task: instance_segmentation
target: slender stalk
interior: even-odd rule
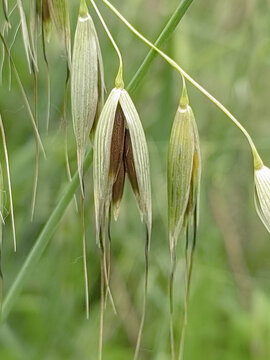
[[[45,159],[46,159],[46,155],[45,152],[39,133],[34,116],[25,91],[16,67],[13,59],[7,46],[6,42],[2,33],[0,31],[0,38],[4,46],[6,52],[10,60],[11,66],[12,67],[19,87],[21,92],[28,112],[30,117],[31,122],[33,127],[34,133],[37,139]]]
[[[24,284],[35,267],[44,251],[48,245],[49,241],[55,232],[59,223],[63,216],[69,204],[72,199],[74,194],[78,187],[79,183],[79,177],[77,171],[71,182],[67,185],[63,195],[57,205],[54,209],[44,227],[27,257],[10,289],[9,290],[3,302],[2,315],[2,321],[6,319],[10,312]],[[84,162],[84,169],[85,171],[89,168],[92,163],[92,150],[87,155]]]
[[[34,217],[37,193],[38,184],[39,170],[39,144],[37,139],[35,136],[35,167],[34,174],[33,191],[32,195],[31,212],[31,221],[33,221]],[[37,128],[38,128],[38,75],[34,67],[33,66],[34,87],[34,116]]]
[[[0,116],[0,128],[2,137],[4,152],[5,159],[6,165],[7,177],[8,183],[8,187],[10,202],[10,208],[11,216],[12,228],[14,247],[14,251],[16,252],[17,245],[16,244],[16,236],[15,221],[14,217],[13,200],[11,183],[11,179],[9,165],[9,159],[8,155],[6,139],[5,134],[4,127],[1,115]]]
[[[104,266],[102,256],[100,258],[101,279],[100,283],[100,287],[101,295],[100,293],[101,298],[100,311],[100,317],[99,336],[99,345],[98,360],[102,360],[103,348],[103,340],[104,320],[104,303],[105,305],[104,298]]]
[[[84,272],[85,292],[85,298],[86,316],[87,321],[89,318],[89,290],[88,281],[87,262],[87,251],[86,238],[85,219],[85,202],[84,204],[85,199],[81,195],[81,216],[82,230],[83,258],[83,268]]]
[[[25,283],[41,257],[55,231],[64,214],[66,209],[75,193],[79,185],[79,178],[77,172],[73,177],[72,181],[66,186],[66,189],[61,199],[54,209],[37,239],[32,249],[25,260],[25,261],[18,273],[6,296],[3,301],[2,316],[1,320],[4,321],[8,316]],[[143,62],[143,66],[140,72],[137,71],[133,81],[137,82],[137,77],[140,77],[139,83],[143,77],[140,75],[144,73],[144,68],[148,68],[154,58],[153,56],[146,61],[146,57]],[[89,152],[84,161],[84,167],[85,171],[89,168],[92,163],[92,152]],[[164,37],[171,31],[169,27],[165,33],[165,29],[161,30],[163,35],[160,35],[160,41],[162,42]],[[174,24],[172,21],[171,28],[173,28]],[[179,21],[180,21],[182,17],[178,17]],[[181,7],[178,11],[182,11]],[[174,13],[174,18],[177,18]],[[130,84],[126,87],[129,88]]]
[[[186,78],[189,82],[201,92],[223,112],[231,119],[244,135],[247,139],[251,148],[252,153],[254,158],[254,161],[257,166],[262,165],[263,163],[260,157],[253,141],[251,137],[247,131],[242,125],[231,113],[227,108],[212,95],[198,83],[186,72],[172,59],[147,39],[129,23],[121,13],[107,0],[102,0],[115,14],[132,32],[146,44],[154,50],[170,64],[174,68],[179,72],[181,76]]]
[[[51,84],[49,67],[49,63],[47,55],[46,44],[45,33],[44,24],[42,21],[42,44],[43,58],[46,66],[46,70],[47,90],[47,101],[46,120],[46,131],[48,135],[50,118],[51,96]]]
[[[176,258],[175,247],[171,252],[171,271],[169,279],[169,288],[170,316],[170,338],[171,356],[171,360],[175,360],[175,350],[174,331],[173,317],[174,309],[174,281],[176,266]]]
[[[155,42],[155,47],[161,47],[174,31],[194,0],[182,0],[166,24],[164,28],[160,34]],[[151,64],[154,59],[158,54],[155,50],[151,48],[148,53],[141,65],[135,74],[130,82],[127,87],[128,93],[132,93],[136,90],[138,86],[142,81],[146,74]]]
[[[94,0],[90,0],[107,34],[111,42],[117,53],[119,60],[119,67],[117,77],[116,75],[115,86],[118,88],[122,88],[124,87],[123,76],[123,62],[121,53],[114,39],[105,22]]]
[[[135,351],[134,360],[138,359],[140,349],[141,341],[144,325],[146,313],[147,297],[148,287],[149,267],[149,252],[150,236],[148,228],[146,230],[145,257],[145,267],[144,282],[144,286],[143,303],[141,320],[138,334],[136,346]]]

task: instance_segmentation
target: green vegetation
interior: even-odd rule
[[[50,44],[46,46],[51,82],[51,116],[47,134],[47,69],[43,59],[41,38],[38,45],[38,126],[47,159],[40,152],[38,185],[34,217],[31,223],[31,206],[35,169],[35,140],[29,115],[13,72],[9,91],[9,62],[5,60],[0,89],[0,111],[5,128],[10,164],[18,252],[13,253],[13,238],[4,150],[0,154],[5,188],[2,263],[4,279],[3,302],[3,320],[0,330],[0,360],[98,359],[98,349],[100,301],[100,255],[96,243],[93,195],[92,153],[88,153],[85,166],[85,216],[90,303],[90,318],[86,321],[81,220],[72,197],[77,187],[77,201],[80,205],[80,193],[78,176],[69,184],[65,161],[65,124],[62,116],[66,77],[66,55],[69,51],[68,42],[63,47],[53,28]],[[184,359],[263,360],[270,358],[270,257],[269,235],[258,218],[254,206],[254,190],[253,167],[247,142],[231,121],[197,90],[187,83],[189,98],[199,129],[202,158],[202,177],[198,241],[194,261]],[[194,0],[175,32],[159,46],[233,113],[251,134],[266,165],[270,165],[269,121],[270,37],[269,16],[270,4],[246,0],[219,2]],[[149,266],[148,301],[140,355],[140,359],[170,360],[169,316],[170,312],[168,282],[171,269],[167,230],[167,153],[171,127],[179,101],[181,90],[178,73],[159,57],[143,68],[144,77],[132,78],[150,49],[131,33],[102,2],[97,0],[97,4],[123,55],[125,84],[130,91],[144,127],[150,156],[153,209],[153,227]],[[118,314],[114,314],[109,300],[105,311],[103,359],[108,360],[133,359],[141,315],[144,281],[144,232],[130,185],[126,184],[118,221],[112,224],[111,288]],[[153,41],[178,5],[178,1],[115,1],[114,4],[139,31]],[[184,309],[185,287],[184,237],[178,239],[174,302],[175,333],[177,350]],[[89,1],[89,9],[97,30],[103,56],[107,96],[113,87],[118,67],[118,58]],[[11,52],[32,108],[34,104],[35,77],[29,73],[21,32],[19,30]],[[69,157],[72,175],[77,169],[76,146],[72,125],[70,99],[68,95],[67,124]],[[71,37],[73,41],[80,1],[70,0]],[[19,15],[16,9],[11,18],[13,27],[6,38],[11,45],[19,20]],[[28,268],[30,253],[34,259],[35,268]],[[27,15],[31,1],[23,1]],[[4,14],[0,13],[0,28],[4,22]],[[15,1],[8,1],[10,10]]]

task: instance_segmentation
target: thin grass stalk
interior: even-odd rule
[[[107,262],[108,280],[110,284],[111,270],[111,206],[109,210],[108,227],[107,231],[108,239],[108,245],[107,254],[106,259],[107,257]],[[108,295],[108,291],[106,288],[105,299],[105,308],[106,310]]]
[[[34,175],[33,190],[32,194],[31,211],[31,222],[32,220],[33,222],[35,209],[37,192],[38,183],[39,171],[39,146],[36,136],[35,138],[35,168]],[[34,116],[36,123],[37,129],[38,127],[38,75],[35,69],[33,69],[34,87]]]
[[[173,318],[174,308],[174,281],[176,266],[176,258],[175,249],[172,253],[171,260],[171,271],[169,279],[169,293],[170,313],[170,338],[171,356],[171,360],[175,360],[175,349],[174,330],[174,322]]]
[[[142,313],[140,325],[137,340],[135,351],[134,360],[138,359],[141,343],[141,341],[144,325],[146,313],[147,295],[148,291],[148,287],[149,267],[149,260],[150,236],[148,227],[146,225],[146,233],[145,254],[145,264],[144,285],[144,289],[143,300]]]
[[[51,214],[27,257],[24,262],[8,292],[3,302],[2,321],[5,321],[9,315],[25,283],[28,279],[37,264],[48,244],[62,218],[71,200],[79,186],[79,179],[77,171],[72,180],[72,182],[67,185],[63,195]],[[84,170],[86,171],[92,163],[92,150],[87,155],[84,162]],[[175,28],[173,23],[171,23],[170,27],[164,32],[160,39],[162,42],[163,37],[172,32],[171,29]],[[147,61],[144,66],[148,66],[153,61],[153,57]],[[138,73],[132,80],[136,82],[136,76],[141,76],[142,72]],[[179,8],[178,12],[181,12],[183,8]],[[3,38],[1,32],[0,34],[1,41]],[[178,17],[180,22],[182,17]],[[185,11],[187,11],[187,7]],[[128,84],[127,88],[129,88]]]
[[[29,71],[31,74],[33,68],[38,69],[37,63],[36,59],[37,59],[34,47],[31,44],[28,30],[25,13],[23,6],[22,0],[17,0],[17,6],[19,10],[19,13],[21,21],[21,25],[23,41],[24,46],[26,55],[27,63],[28,63]]]
[[[31,122],[33,127],[34,133],[37,138],[38,142],[43,154],[45,159],[46,159],[46,154],[39,134],[38,127],[37,129],[35,118],[31,109],[31,107],[25,91],[16,67],[13,59],[7,46],[6,42],[2,33],[0,31],[0,38],[5,48],[7,55],[10,60],[11,64],[11,66],[15,75],[16,79],[24,101],[28,112],[30,117]]]
[[[191,249],[189,254],[188,250],[189,246],[189,228],[190,224],[187,225],[186,234],[186,247],[185,251],[186,273],[186,286],[184,306],[184,319],[182,325],[179,347],[179,360],[183,360],[184,354],[184,350],[186,330],[187,325],[188,321],[188,309],[190,294],[191,282],[193,267],[194,254],[195,252],[197,241],[197,218],[198,216],[197,211],[197,206],[194,211],[193,228],[193,236]]]
[[[46,68],[47,96],[47,102],[46,121],[46,131],[48,135],[50,118],[51,98],[51,82],[50,77],[49,64],[47,55],[46,42],[46,34],[44,26],[44,24],[42,21],[42,47],[43,57],[45,64]]]
[[[99,345],[98,356],[98,360],[102,360],[103,348],[103,340],[104,320],[104,310],[105,306],[104,295],[104,269],[103,260],[101,256],[100,258],[101,279],[100,282],[101,299],[100,308],[100,317],[99,336]]]
[[[0,86],[2,83],[2,77],[3,69],[5,58],[5,47],[3,43],[1,43],[2,53],[0,64]],[[14,34],[14,35],[13,39],[9,48],[9,52],[10,51],[15,41],[21,23],[19,22],[18,26]],[[8,27],[9,29],[8,23],[5,22],[3,26],[2,31],[3,36],[6,34],[4,33],[8,33]],[[17,6],[17,4],[16,3],[8,15],[10,17],[16,8]],[[11,75],[9,72],[9,88],[10,90],[10,85],[11,79],[10,81]],[[10,73],[10,59],[8,59],[9,71]]]
[[[85,202],[83,197],[81,194],[81,217],[82,233],[83,261],[84,280],[85,284],[85,300],[86,316],[87,321],[89,318],[89,290],[88,281],[87,262],[87,249],[86,238],[85,219]]]
[[[12,77],[11,65],[11,61],[9,57],[8,59],[8,87],[9,91],[11,91]],[[11,52],[13,46],[16,40],[17,35],[21,26],[21,23],[19,23],[15,31],[13,38],[9,47],[9,52]]]
[[[229,110],[219,101],[212,95],[202,86],[196,81],[186,72],[172,59],[162,51],[146,38],[128,22],[124,16],[107,0],[102,0],[122,22],[140,39],[151,48],[157,52],[162,58],[176,70],[178,71],[180,75],[188,81],[195,87],[220,109],[238,128],[242,132],[246,138],[248,142],[255,162],[263,163],[259,155],[255,145],[251,137],[248,132],[243,126]]]
[[[65,163],[67,174],[67,176],[70,183],[72,180],[72,178],[70,164],[68,150],[68,125],[67,118],[68,98],[69,90],[70,72],[68,62],[67,64],[67,68],[66,79],[65,84],[63,101],[62,112],[61,120],[63,131],[64,129],[64,143],[65,141],[64,149]],[[74,194],[74,203],[76,212],[78,213],[78,205],[76,197],[76,194]]]
[[[2,4],[4,16],[7,23],[8,24],[9,24],[9,20],[8,7],[8,0],[2,0]]]
[[[3,175],[1,163],[0,164],[0,318],[1,316],[2,310],[3,290],[3,282],[2,263],[2,243],[3,237],[2,239],[3,231],[4,220],[3,217],[3,196],[4,192]]]
[[[109,276],[107,260],[107,254],[105,238],[105,235],[102,230],[101,232],[100,243],[100,250],[103,263],[104,283],[105,283],[106,291],[110,300],[114,314],[117,314],[117,312],[112,294],[110,289],[109,280]]]
[[[171,35],[175,30],[185,14],[190,6],[194,0],[182,0],[179,4],[161,32],[154,44],[156,47],[160,47],[169,39]],[[154,59],[158,54],[154,49],[150,49],[147,55],[137,71],[130,82],[126,88],[129,93],[135,92],[138,86],[143,80],[151,64]]]
[[[79,179],[77,171],[73,177],[72,182],[67,184],[66,188],[60,200],[54,209],[45,225],[42,230],[30,252],[24,262],[16,278],[8,292],[3,302],[2,320],[6,319],[10,312],[14,303],[22,288],[24,283],[28,278],[37,265],[40,258],[47,246],[51,238],[55,232],[73,196],[77,189],[79,184]],[[92,150],[87,155],[84,163],[84,167],[85,171],[89,168],[92,163]]]
[[[1,132],[5,158],[6,166],[7,177],[8,183],[8,187],[10,203],[11,220],[12,226],[13,239],[14,251],[16,252],[17,245],[16,242],[16,235],[15,220],[14,216],[13,199],[11,182],[11,178],[9,164],[9,159],[6,140],[4,127],[1,115],[0,113],[0,128]]]

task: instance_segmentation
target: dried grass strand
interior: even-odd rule
[[[16,242],[16,235],[15,220],[14,215],[13,200],[12,191],[11,178],[9,164],[9,158],[8,153],[6,140],[4,126],[1,115],[0,113],[0,128],[1,132],[5,158],[7,175],[8,187],[10,201],[11,221],[12,225],[13,241],[14,251],[16,252],[17,245]]]

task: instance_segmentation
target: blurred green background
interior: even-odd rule
[[[203,163],[200,226],[191,293],[185,351],[185,360],[270,360],[270,249],[269,236],[257,216],[253,202],[253,174],[250,152],[246,140],[229,119],[195,89],[189,86],[190,100],[197,120],[200,133]],[[24,287],[6,322],[0,327],[0,360],[12,360],[97,359],[100,297],[99,253],[95,241],[92,176],[92,168],[86,175],[86,213],[90,294],[90,321],[85,320],[81,230],[79,217],[72,202],[48,247]],[[212,1],[194,1],[177,30],[163,48],[197,80],[226,105],[251,133],[266,164],[270,164],[269,118],[270,110],[270,1],[242,0]],[[51,213],[68,182],[64,163],[64,137],[60,118],[65,80],[65,57],[54,30],[49,50],[49,57],[52,86],[51,121],[48,136],[45,129],[46,91],[46,74],[40,47],[39,100],[39,126],[46,149],[48,160],[40,159],[40,172],[35,220],[30,223],[30,210],[34,169],[35,143],[29,118],[13,75],[11,91],[8,90],[8,62],[4,64],[2,85],[0,89],[0,108],[5,126],[9,151],[18,243],[17,253],[13,254],[8,194],[6,198],[3,252],[4,294],[9,289],[42,228]],[[145,129],[150,151],[153,200],[153,235],[151,251],[148,308],[142,345],[141,359],[170,360],[169,341],[169,321],[168,280],[170,265],[167,236],[166,161],[169,134],[181,90],[180,76],[161,59],[157,58],[133,97]],[[144,233],[133,196],[127,183],[118,223],[112,225],[112,288],[119,314],[114,316],[108,304],[105,317],[104,360],[132,359],[141,311],[144,267]],[[127,18],[150,39],[154,40],[164,24],[178,4],[179,0],[137,0],[125,1],[115,0],[114,3]],[[125,83],[129,82],[148,50],[101,2],[97,1],[123,53]],[[103,52],[107,91],[111,90],[117,69],[117,57],[98,20],[93,14]],[[184,281],[183,242],[179,239],[175,305],[175,331],[178,339],[183,309]],[[29,98],[33,100],[33,77],[29,75],[20,31],[12,51]],[[75,146],[69,112],[69,152],[72,170],[76,169]],[[69,0],[73,35],[80,1]],[[18,23],[18,15],[16,10],[12,18],[13,28],[8,39],[12,41],[12,34]],[[0,158],[4,165],[2,148]],[[29,2],[23,1],[26,8]]]

